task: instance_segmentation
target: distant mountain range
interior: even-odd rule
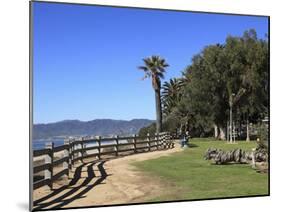
[[[133,119],[129,121],[123,120],[101,119],[96,119],[91,121],[67,120],[62,121],[53,123],[43,124],[35,124],[33,127],[33,139],[42,139],[54,137],[78,136],[97,135],[103,136],[118,135],[126,135],[137,134],[141,128],[149,125],[154,122],[153,120],[143,119]]]

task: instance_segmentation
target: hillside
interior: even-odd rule
[[[137,134],[139,130],[143,127],[150,125],[154,121],[146,119],[133,119],[129,121],[123,120],[101,119],[97,119],[90,121],[68,120],[53,123],[43,124],[35,124],[33,128],[33,139],[41,139],[53,137],[58,136],[71,136],[94,135],[99,135],[103,136],[116,135],[116,134],[121,135]]]

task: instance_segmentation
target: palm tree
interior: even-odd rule
[[[144,75],[143,79],[150,78],[152,79],[152,85],[155,92],[156,112],[156,132],[158,133],[162,131],[162,118],[161,101],[161,97],[160,93],[161,87],[161,79],[163,79],[164,78],[165,68],[169,66],[164,59],[159,56],[150,56],[152,57],[144,58],[144,60],[143,58],[144,66],[140,66],[138,67],[139,69],[144,71],[145,73],[145,77]]]
[[[183,80],[180,78],[172,78],[174,79],[170,79],[170,81],[163,84],[162,91],[163,113],[166,115],[167,115],[171,112],[172,108],[176,106],[180,100],[182,96]]]

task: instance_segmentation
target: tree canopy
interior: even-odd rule
[[[225,43],[219,44],[215,44],[204,47],[201,52],[193,56],[191,64],[186,67],[181,76],[164,83],[162,90],[162,108],[164,116],[164,126],[165,130],[174,131],[181,128],[188,129],[196,136],[205,136],[213,134],[213,127],[216,126],[222,139],[225,138],[227,123],[229,119],[230,106],[233,108],[233,112],[234,120],[242,122],[250,121],[255,123],[262,119],[268,115],[268,88],[269,83],[268,56],[268,41],[266,36],[264,39],[258,39],[255,30],[251,29],[244,32],[243,36],[227,36]]]

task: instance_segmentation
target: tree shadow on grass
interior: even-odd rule
[[[211,164],[211,165],[222,166],[236,165],[241,166],[247,165],[249,163],[244,162],[246,163],[238,162],[231,162],[227,163],[217,164],[214,162],[212,163]]]
[[[193,143],[189,143],[188,146],[190,148],[194,148],[199,147],[199,146]]]

